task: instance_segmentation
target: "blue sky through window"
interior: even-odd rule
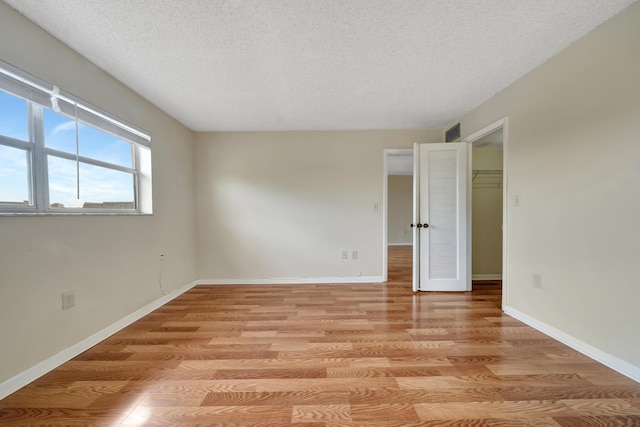
[[[25,141],[29,140],[28,124],[27,105],[26,101],[8,94],[0,90],[0,134],[9,137]]]
[[[78,131],[79,155],[127,167],[132,167],[131,143],[121,140],[116,137],[79,122]],[[57,113],[49,109],[44,109],[44,130],[46,147],[75,154],[76,150],[76,142],[75,137],[76,127],[75,120]]]
[[[22,203],[29,200],[29,185],[27,155],[27,151],[7,146],[0,146],[0,201],[16,203]],[[25,141],[29,139],[28,133],[27,102],[21,99],[0,91],[0,134],[9,137]]]
[[[77,198],[76,182],[76,162],[53,156],[48,156],[49,180],[49,195],[51,204],[61,203],[66,207],[83,207],[85,202],[134,202],[133,187],[133,178],[131,174],[87,164],[80,163],[80,199]]]
[[[76,190],[77,172],[76,162],[49,155],[47,156],[50,203],[58,203],[68,207],[82,207],[85,202],[134,202],[133,174],[131,174],[80,162],[80,198],[78,199]],[[132,144],[85,124],[78,123],[78,143],[80,156],[131,168],[133,164]],[[23,202],[29,198],[29,173],[28,150],[0,145],[0,202]],[[0,135],[29,142],[28,110],[26,101],[4,92],[0,90]],[[43,114],[45,147],[76,154],[76,125],[75,120],[45,108]]]
[[[0,145],[0,202],[22,203],[29,202],[29,175],[27,159],[27,151],[25,150]]]

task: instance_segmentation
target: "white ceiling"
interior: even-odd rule
[[[631,0],[321,0],[54,0],[3,0],[31,20],[194,131],[235,130],[307,130],[439,128],[447,126],[635,1]]]

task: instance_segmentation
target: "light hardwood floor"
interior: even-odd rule
[[[344,285],[198,286],[30,385],[0,401],[0,425],[170,425],[296,427],[383,426],[640,426],[640,385],[502,313],[499,307],[501,296],[499,283],[475,285],[472,293],[412,293],[410,289],[410,254],[406,248],[391,248],[389,283]]]

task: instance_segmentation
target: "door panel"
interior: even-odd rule
[[[437,144],[415,144],[414,149],[414,157],[419,160],[414,165],[414,176],[419,178],[413,182],[418,185],[414,188],[414,224],[422,226],[414,228],[414,259],[418,260],[418,267],[414,269],[414,290],[429,291],[466,291],[471,289],[471,280],[468,247],[470,240],[470,228],[468,221],[469,167],[469,148],[467,143],[441,143]]]
[[[421,212],[425,213],[422,217],[430,224],[430,228],[423,230],[423,235],[428,233],[428,238],[422,240],[421,244],[428,246],[424,252],[429,254],[427,268],[423,269],[423,279],[456,279],[458,275],[457,255],[458,251],[457,230],[457,221],[456,162],[457,152],[453,150],[428,152],[423,150],[423,155],[427,153],[427,167],[429,174],[422,174],[423,186],[426,196],[421,198]]]

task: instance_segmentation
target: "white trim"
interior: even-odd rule
[[[502,275],[500,274],[473,274],[472,276],[472,280],[502,280]]]
[[[388,282],[388,207],[388,152],[385,148],[383,152],[383,185],[382,198],[383,196],[382,205],[382,256],[382,274],[383,282]]]
[[[507,117],[505,117],[485,127],[462,139],[461,142],[472,143],[481,138],[491,133],[504,127],[507,121]]]
[[[265,285],[288,284],[339,284],[362,283],[383,283],[383,276],[355,276],[353,277],[332,277],[310,278],[287,278],[265,279],[197,279],[197,285]]]
[[[640,383],[640,368],[588,344],[572,336],[545,323],[535,319],[511,307],[505,306],[504,312],[514,318],[555,339],[579,352],[633,380]]]
[[[409,242],[410,243],[388,243],[388,246],[413,246],[413,243]]]
[[[150,303],[117,321],[109,326],[81,341],[44,360],[28,369],[0,383],[0,400],[4,398],[75,357],[143,317],[197,285],[197,281],[194,281]]]
[[[502,306],[508,306],[508,293],[509,289],[508,274],[509,265],[508,264],[508,257],[509,253],[508,246],[508,233],[509,229],[508,225],[509,217],[509,208],[508,204],[509,192],[508,170],[509,136],[509,121],[507,116],[501,120],[503,133],[503,166],[502,213],[502,235],[503,239],[502,244],[502,274],[503,278],[502,287]]]

